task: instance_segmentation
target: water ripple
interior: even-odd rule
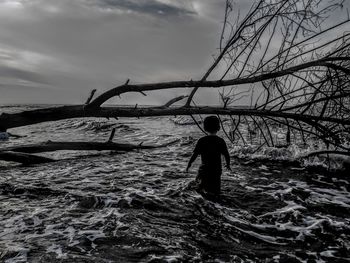
[[[72,152],[51,153],[55,158],[64,160],[49,164],[26,167],[18,166],[0,168],[0,262],[214,262],[346,262],[350,256],[350,206],[349,179],[342,175],[313,172],[282,164],[255,161],[241,162],[236,161],[233,165],[233,172],[224,172],[222,180],[222,198],[209,201],[196,191],[194,180],[199,163],[195,163],[191,173],[186,174],[184,170],[195,141],[201,135],[195,127],[190,126],[182,127],[165,118],[148,118],[144,120],[131,119],[111,120],[70,120],[27,127],[15,131],[25,137],[8,141],[4,145],[13,145],[50,139],[62,140],[67,137],[76,140],[94,140],[103,141],[107,139],[111,128],[117,128],[116,142],[159,143],[175,138],[181,139],[180,143],[161,149],[138,151],[119,154],[103,152],[97,154]]]

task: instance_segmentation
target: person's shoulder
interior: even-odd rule
[[[203,146],[207,144],[206,141],[205,137],[206,136],[202,137],[197,140],[196,147],[197,150],[202,149]]]
[[[205,137],[202,137],[197,140],[197,144],[199,144],[203,142]]]
[[[221,144],[226,145],[226,144],[225,140],[221,137],[217,136],[218,139],[217,139]]]
[[[222,137],[216,136],[216,138],[218,141],[225,142],[225,141]]]
[[[202,142],[208,139],[206,138],[209,136],[204,136],[200,138],[199,137],[198,142]]]
[[[206,135],[202,137],[198,140],[198,143],[202,144],[206,144],[212,142],[214,136]]]

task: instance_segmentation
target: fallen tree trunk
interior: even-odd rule
[[[317,151],[311,152],[305,155],[298,157],[301,159],[308,158],[313,156],[322,155],[329,155],[329,154],[333,155],[337,155],[350,156],[350,151],[345,151],[329,150],[319,150],[321,151]]]
[[[171,108],[149,107],[144,108],[126,107],[103,107],[95,109],[86,109],[85,105],[75,105],[73,106],[65,106],[34,110],[10,114],[4,113],[0,115],[0,130],[6,131],[7,129],[29,125],[50,121],[54,121],[73,118],[94,117],[105,117],[109,118],[118,117],[138,117],[161,116],[191,115],[200,114],[214,114],[225,115],[248,116],[278,117],[283,118],[288,118],[307,123],[314,120],[317,121],[327,121],[346,125],[350,125],[350,119],[315,116],[304,114],[300,114],[278,111],[249,109],[213,107],[183,107]]]
[[[350,61],[350,57],[327,57],[275,72],[266,73],[251,77],[244,77],[227,80],[205,81],[180,81],[157,83],[130,85],[129,82],[115,88],[111,89],[92,100],[93,92],[91,94],[86,104],[81,105],[54,107],[11,114],[3,113],[0,116],[0,131],[5,131],[11,128],[23,126],[49,121],[55,121],[63,119],[85,117],[138,117],[153,116],[176,115],[204,114],[208,111],[208,114],[221,114],[222,108],[207,107],[203,108],[195,107],[189,107],[188,102],[185,107],[177,108],[176,111],[168,106],[186,97],[185,95],[171,100],[162,107],[156,107],[140,109],[119,107],[115,108],[101,108],[100,106],[108,100],[116,96],[130,92],[138,92],[145,95],[144,91],[161,90],[179,88],[217,88],[235,85],[246,84],[251,84],[271,79],[280,77],[312,67],[322,66],[328,68],[339,67],[332,62]],[[269,116],[274,117],[277,111],[264,111],[262,116]],[[234,115],[240,112],[245,112],[241,109],[228,113]],[[349,69],[342,67],[341,68],[346,74],[350,73]],[[349,96],[347,94],[342,94],[338,99]],[[316,115],[317,120],[322,120],[322,116]],[[248,111],[246,115],[250,115]]]
[[[350,57],[328,57],[304,63],[282,70],[274,72],[264,73],[256,76],[237,78],[226,80],[220,80],[208,81],[203,79],[195,81],[192,80],[188,81],[179,81],[156,83],[132,85],[127,83],[109,90],[99,96],[88,104],[87,107],[95,108],[100,106],[111,98],[129,92],[138,92],[144,94],[145,91],[160,90],[180,88],[195,88],[196,90],[199,88],[217,88],[231,86],[235,85],[250,84],[285,76],[299,71],[313,67],[324,67],[329,68],[340,67],[331,62],[349,61]],[[343,70],[346,74],[350,74],[350,70],[341,66],[339,70]],[[188,97],[191,101],[193,95]],[[189,107],[189,104],[185,105]]]
[[[40,156],[33,155],[24,153],[9,151],[0,151],[0,160],[8,161],[13,162],[21,163],[27,165],[32,164],[36,164],[45,163],[54,162],[55,160],[48,158]]]
[[[156,145],[147,145],[137,144],[139,145],[131,144],[124,144],[109,142],[56,142],[50,141],[38,144],[32,144],[20,146],[9,147],[4,149],[0,151],[0,153],[5,152],[11,151],[12,152],[31,153],[52,152],[52,151],[65,150],[89,151],[93,150],[100,151],[104,150],[121,151],[131,151],[137,149],[152,149],[164,147],[171,145],[179,141],[175,140],[170,142],[162,144]]]

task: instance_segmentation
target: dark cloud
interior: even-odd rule
[[[24,70],[15,68],[8,67],[0,65],[0,81],[2,77],[3,78],[8,78],[16,80],[34,83],[41,84],[49,84],[47,80],[41,74],[34,72]]]
[[[160,16],[173,16],[192,15],[196,13],[192,10],[189,10],[183,7],[179,7],[177,6],[164,3],[154,0],[98,0],[93,3],[97,6],[106,9],[120,9],[128,11],[140,13],[153,15]]]

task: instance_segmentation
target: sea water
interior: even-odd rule
[[[59,160],[53,163],[29,166],[0,162],[0,262],[10,263],[15,262],[349,262],[350,232],[350,210],[349,177],[341,173],[330,173],[325,170],[311,171],[294,163],[256,159],[232,160],[232,171],[224,171],[222,178],[222,196],[220,200],[207,200],[197,193],[193,185],[199,160],[195,162],[189,174],[184,171],[196,141],[203,134],[195,125],[180,126],[167,117],[155,118],[121,118],[117,120],[97,119],[74,119],[51,122],[13,129],[9,131],[22,137],[0,142],[0,147],[52,141],[107,141],[112,127],[117,128],[114,142],[127,143],[159,144],[179,139],[178,143],[165,148],[127,152],[87,152],[63,151],[41,154]],[[33,108],[28,106],[8,106],[0,108],[0,112],[13,112]],[[236,154],[238,145],[232,146],[227,140],[232,155]]]

